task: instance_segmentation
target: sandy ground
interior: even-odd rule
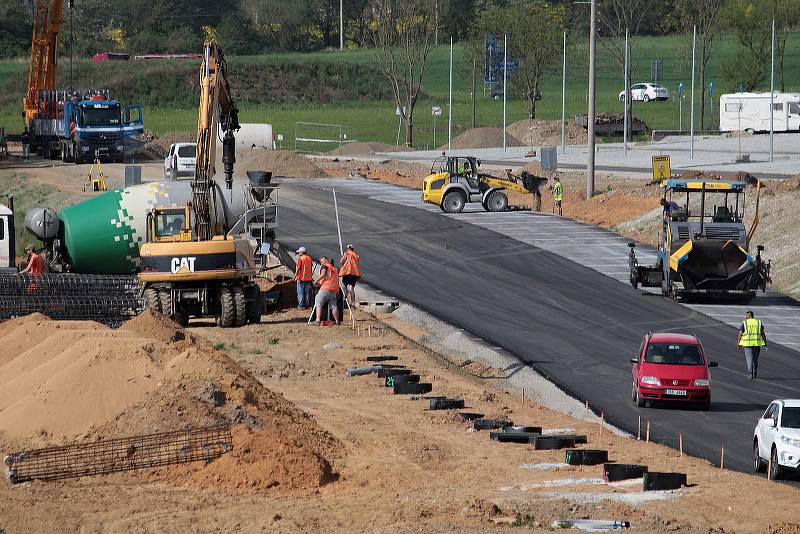
[[[718,469],[699,459],[679,458],[676,450],[613,435],[609,430],[525,403],[496,386],[498,378],[477,378],[468,372],[445,367],[441,361],[359,312],[356,317],[360,334],[347,327],[306,327],[306,312],[290,310],[265,317],[265,324],[230,330],[196,325],[188,331],[218,346],[259,382],[310,416],[314,423],[341,444],[341,452],[332,462],[333,480],[318,487],[282,490],[273,488],[247,489],[219,487],[219,460],[206,467],[191,465],[178,468],[47,483],[0,484],[0,527],[7,532],[82,531],[184,532],[189,531],[343,531],[482,532],[503,528],[510,523],[544,532],[555,518],[602,518],[630,521],[638,532],[790,532],[796,517],[797,489],[751,476]],[[540,466],[564,461],[564,451],[533,451],[529,445],[504,444],[490,440],[485,431],[474,432],[452,412],[428,411],[426,401],[391,395],[373,376],[345,378],[346,368],[366,365],[365,356],[394,354],[434,385],[434,393],[465,399],[467,410],[553,430],[570,428],[589,437],[588,448],[608,449],[611,460],[622,463],[645,463],[651,470],[687,472],[690,487],[674,492],[641,493],[641,482],[603,484],[601,467]],[[394,320],[392,324],[412,339],[423,334],[419,329]],[[768,518],[763,513],[763,502],[771,503]],[[289,463],[285,469],[303,468]]]

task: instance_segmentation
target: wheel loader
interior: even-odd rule
[[[445,213],[460,213],[468,203],[480,203],[485,211],[496,212],[524,209],[510,205],[505,190],[515,191],[524,194],[535,193],[546,179],[534,176],[525,172],[520,176],[514,176],[509,172],[506,177],[500,178],[479,172],[480,160],[470,156],[446,156],[442,155],[434,160],[429,176],[424,179],[422,200],[427,203],[438,205]]]
[[[679,179],[670,179],[663,182],[665,205],[656,265],[640,266],[635,254],[635,243],[629,243],[630,250],[629,257],[630,281],[633,287],[660,287],[663,294],[677,300],[731,300],[744,303],[750,301],[760,289],[763,293],[770,280],[770,262],[762,259],[763,246],[756,246],[756,254],[752,256],[751,241],[759,221],[759,207],[760,181],[756,187],[756,209],[750,229],[746,228],[744,220],[746,186],[745,182],[716,180],[698,181]]]

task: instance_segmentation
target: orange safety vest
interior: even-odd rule
[[[344,254],[342,267],[338,273],[342,276],[351,275],[360,277],[361,275],[359,264],[360,256],[353,251],[349,250]]]
[[[40,274],[44,273],[45,268],[45,264],[43,259],[41,255],[35,253],[31,254],[30,262],[31,268],[28,274]]]
[[[298,257],[296,264],[296,270],[295,281],[312,281],[313,275],[313,260],[309,255],[305,254]]]
[[[329,264],[323,268],[325,268],[325,274],[322,279],[320,289],[324,291],[332,291],[336,292],[339,290],[338,277],[338,273],[336,269],[333,265]]]

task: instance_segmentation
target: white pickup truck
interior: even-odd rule
[[[175,180],[179,177],[192,177],[195,175],[196,161],[196,143],[174,143],[171,146],[167,156],[164,161],[164,175],[166,180]]]

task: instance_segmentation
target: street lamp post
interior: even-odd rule
[[[588,137],[587,171],[586,182],[586,198],[589,199],[594,195],[595,177],[595,70],[596,48],[596,0],[591,0],[590,5],[590,33],[589,56],[589,78],[588,125],[587,123]]]

